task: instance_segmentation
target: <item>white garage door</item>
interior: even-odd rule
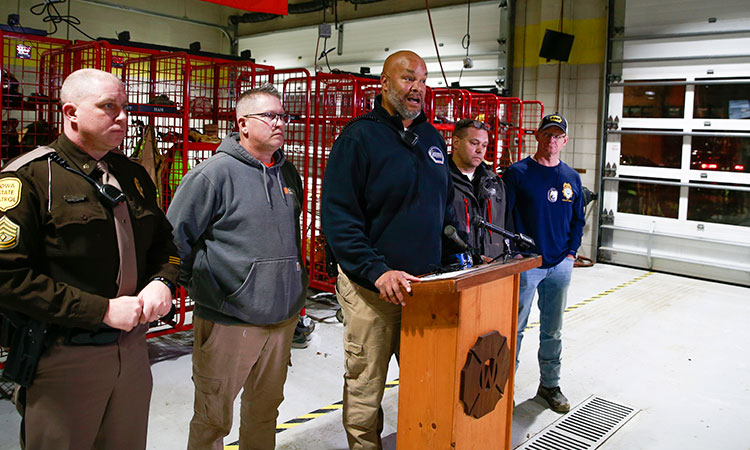
[[[605,159],[599,240],[599,260],[747,285],[750,285],[750,3],[745,0],[724,0],[720,2],[686,1],[626,0],[621,21],[622,37],[613,39],[610,66]]]

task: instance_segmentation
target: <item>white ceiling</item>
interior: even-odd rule
[[[330,66],[346,71],[358,72],[361,66],[369,66],[373,74],[379,74],[385,57],[396,50],[409,49],[421,55],[427,63],[429,75],[428,84],[432,86],[445,86],[441,76],[426,10],[377,18],[366,19],[344,23],[343,53],[339,56],[336,49],[328,55]],[[470,19],[471,42],[469,55],[474,63],[474,69],[464,70],[461,80],[461,86],[493,85],[497,75],[498,59],[500,46],[497,42],[500,31],[500,12],[497,1],[472,3]],[[239,45],[240,51],[249,48],[257,62],[273,65],[278,68],[304,67],[312,72],[317,41],[317,26],[300,29],[281,31],[240,39]],[[467,6],[463,5],[431,10],[431,14],[440,53],[449,83],[457,81],[466,51],[460,45],[467,28]],[[326,44],[327,48],[338,47],[338,33],[333,29],[333,34]],[[322,52],[324,43],[321,38],[318,53]],[[327,71],[325,60],[318,62]]]

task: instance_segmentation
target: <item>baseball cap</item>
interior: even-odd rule
[[[567,133],[567,126],[568,128],[567,120],[561,115],[556,113],[544,116],[542,120],[538,129],[541,131],[550,127],[555,126],[561,129],[565,133]]]

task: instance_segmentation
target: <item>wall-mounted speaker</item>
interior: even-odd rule
[[[555,60],[566,62],[568,61],[574,40],[574,35],[546,29],[539,53],[539,57],[544,58],[548,61]]]

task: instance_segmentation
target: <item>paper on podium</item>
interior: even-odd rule
[[[471,272],[476,270],[482,267],[487,267],[485,266],[475,266],[465,269],[437,274],[430,274],[419,277],[421,281],[428,281],[445,279],[449,279],[454,277],[459,274],[463,274]]]

